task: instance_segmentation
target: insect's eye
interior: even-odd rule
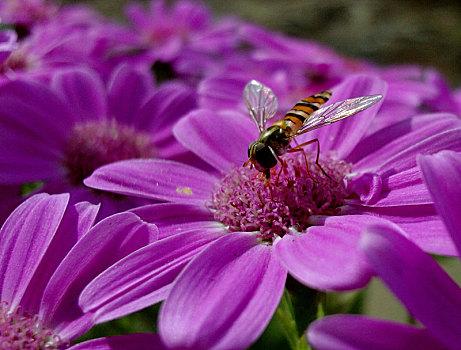
[[[277,159],[274,153],[270,147],[264,144],[260,143],[258,143],[254,148],[254,153],[253,157],[259,164],[262,168],[267,169],[274,167],[277,163]]]
[[[249,145],[248,152],[248,156],[249,158],[253,158],[255,157],[256,149],[258,144],[257,142],[253,142]]]

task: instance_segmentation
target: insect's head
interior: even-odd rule
[[[248,152],[249,161],[254,165],[257,170],[261,172],[265,172],[269,169],[273,167],[277,164],[277,157],[275,153],[271,147],[262,142],[254,141],[249,145]]]

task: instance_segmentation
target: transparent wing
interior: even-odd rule
[[[369,96],[365,96],[344,100],[321,108],[313,113],[304,121],[303,125],[296,135],[298,135],[313,130],[349,117],[370,107],[379,101],[382,97],[382,95],[371,95]]]
[[[278,100],[277,98],[270,88],[255,80],[252,80],[247,83],[243,91],[243,98],[252,118],[255,122],[260,132],[264,131],[266,128],[266,124],[267,120],[273,117],[277,111],[278,107]]]

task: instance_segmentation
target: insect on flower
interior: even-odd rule
[[[270,88],[255,80],[251,80],[245,87],[243,91],[243,98],[252,118],[257,125],[260,135],[258,139],[250,144],[248,150],[249,159],[244,166],[249,164],[265,175],[267,185],[270,180],[270,169],[276,166],[278,160],[282,165],[279,175],[285,165],[280,156],[288,152],[302,152],[306,163],[306,168],[309,173],[307,157],[303,147],[312,143],[317,143],[316,164],[326,177],[331,178],[319,164],[320,144],[317,138],[295,146],[290,146],[291,141],[297,136],[348,117],[366,109],[379,101],[383,95],[372,95],[343,100],[327,106],[321,107],[333,95],[329,89],[301,100],[280,120],[274,123],[266,130],[266,122],[276,114],[278,107],[278,102],[277,98]]]

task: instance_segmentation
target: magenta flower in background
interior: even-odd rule
[[[279,99],[281,112],[288,110],[299,100],[300,96],[307,96],[332,87],[352,75],[359,73],[379,76],[388,84],[388,92],[379,113],[367,130],[369,134],[397,122],[421,113],[434,112],[447,112],[459,115],[460,111],[456,103],[455,96],[444,79],[436,70],[407,65],[386,67],[379,67],[369,62],[347,58],[336,53],[332,50],[315,42],[288,37],[250,24],[240,24],[239,29],[239,41],[251,47],[245,54],[229,56],[226,61],[225,69],[202,80],[198,85],[199,105],[203,108],[220,109],[245,109],[241,96],[242,89],[249,80],[256,79],[273,88]]]
[[[62,6],[51,15],[39,21],[32,12],[29,17],[37,21],[26,25],[6,22],[7,26],[13,24],[20,39],[18,43],[7,59],[0,66],[0,84],[25,77],[48,82],[55,71],[66,67],[85,66],[97,70],[106,81],[112,72],[123,59],[128,62],[129,55],[123,55],[117,59],[113,59],[114,51],[126,46],[128,42],[132,42],[133,35],[125,26],[108,20],[90,8],[83,5]],[[10,6],[3,6],[13,11],[10,16],[5,16],[10,20],[18,19],[27,14],[28,9],[33,12],[41,6],[45,7],[51,4],[36,0],[30,1],[12,0],[6,3],[15,4]]]
[[[54,16],[58,11],[58,5],[53,2],[45,0],[4,0],[0,5],[0,19],[3,24],[11,24],[15,26],[17,30],[24,34],[28,34],[34,25],[45,22]]]
[[[407,308],[410,312],[425,328],[384,320],[380,320],[357,315],[339,315],[329,316],[316,321],[310,326],[307,335],[308,341],[317,349],[385,349],[394,348],[443,349],[458,349],[461,342],[461,289],[436,262],[433,258],[426,254],[418,247],[406,239],[403,234],[388,226],[372,226],[366,229],[361,240],[361,247],[370,264],[378,275]],[[420,156],[418,160],[426,185],[434,201],[438,212],[442,218],[457,248],[458,256],[461,252],[461,220],[459,214],[461,210],[461,154],[448,151],[443,151],[434,155]]]
[[[96,170],[84,183],[90,187],[122,194],[167,201],[172,203],[142,207],[133,211],[145,220],[157,223],[161,232],[174,235],[170,237],[188,239],[187,248],[181,247],[184,258],[193,259],[178,277],[161,309],[159,320],[160,335],[166,346],[173,348],[245,348],[257,339],[266,326],[279,302],[288,272],[303,284],[319,290],[346,290],[364,286],[373,274],[363,254],[357,248],[362,229],[371,224],[392,221],[408,231],[411,239],[426,250],[443,254],[455,254],[455,249],[433,207],[433,203],[420,177],[415,158],[418,153],[432,154],[442,149],[461,150],[461,131],[459,118],[449,114],[430,114],[404,120],[367,137],[366,132],[380,106],[374,106],[358,115],[310,134],[299,137],[299,143],[318,136],[322,149],[322,166],[335,181],[326,178],[313,163],[314,152],[308,150],[311,177],[301,157],[286,157],[289,168],[281,173],[278,184],[265,185],[257,171],[241,167],[247,156],[248,145],[257,138],[257,130],[248,117],[234,111],[195,110],[175,125],[174,133],[181,143],[215,168],[220,174],[208,172],[176,162],[157,160],[128,160],[106,165]],[[347,98],[378,93],[385,94],[386,84],[379,79],[366,76],[354,76],[333,89],[332,103]],[[120,270],[135,283],[139,276],[130,277],[131,269],[120,265]],[[91,299],[82,294],[80,304],[85,311]],[[173,245],[167,250],[176,255],[180,248]],[[116,277],[108,276],[105,282],[116,283]],[[426,234],[421,227],[430,227],[432,231]]]
[[[78,305],[78,299],[81,292],[93,278],[118,261],[157,239],[158,231],[155,225],[148,224],[132,213],[122,213],[111,216],[94,225],[99,207],[84,201],[75,205],[68,205],[69,194],[54,195],[40,194],[31,197],[20,205],[6,220],[0,231],[0,293],[1,333],[0,342],[3,349],[18,349],[67,348],[72,340],[83,334],[94,325],[93,314],[97,311],[101,314],[122,316],[129,312],[126,308],[114,307],[85,313]],[[118,294],[115,299],[124,297]]]
[[[148,202],[104,194],[86,188],[81,181],[95,169],[104,164],[123,159],[155,157],[181,159],[187,152],[174,138],[171,131],[175,121],[196,106],[194,92],[178,84],[173,84],[155,89],[149,75],[122,65],[114,74],[106,87],[96,73],[88,69],[76,68],[60,71],[54,75],[49,87],[32,81],[24,80],[12,82],[0,88],[0,185],[16,186],[21,184],[40,181],[45,183],[42,191],[50,193],[70,192],[72,203],[85,200],[94,203],[102,203],[100,217]]]
[[[22,77],[32,78],[44,81],[48,81],[52,73],[64,66],[78,66],[91,64],[90,54],[94,44],[86,38],[86,42],[84,34],[73,29],[69,30],[61,26],[41,26],[28,36],[19,42],[17,44],[0,66],[0,84],[2,85],[9,81],[18,79]],[[74,45],[79,41],[81,42],[78,46]]]
[[[196,84],[202,77],[210,75],[221,70],[225,63],[227,55],[232,55],[237,48],[238,40],[237,33],[241,24],[239,20],[228,18],[214,20],[209,9],[204,5],[198,2],[188,1],[176,1],[169,10],[164,0],[149,1],[148,6],[135,2],[129,4],[126,8],[125,12],[132,25],[135,39],[132,43],[133,47],[144,51],[143,58],[137,62],[149,68],[153,65],[154,71],[163,70],[166,78],[178,77],[191,83]]]

